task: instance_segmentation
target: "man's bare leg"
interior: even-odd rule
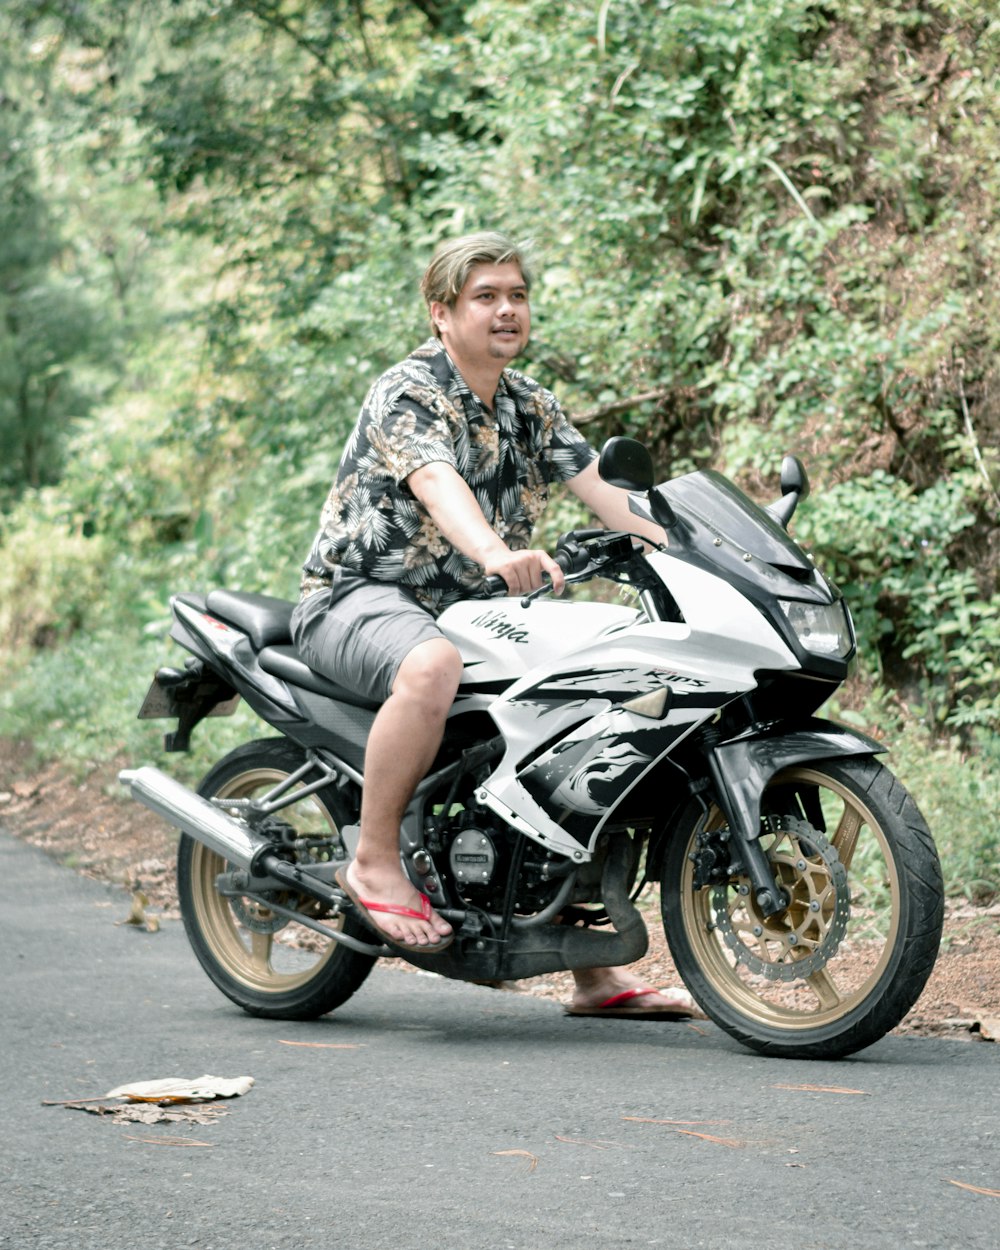
[[[431,766],[442,739],[446,719],[462,676],[462,660],[454,646],[443,638],[425,641],[412,650],[400,665],[389,699],[383,704],[373,724],[366,748],[360,838],[357,854],[347,871],[349,884],[361,898],[388,905],[420,909],[420,894],[402,872],[399,855],[399,831],[403,815],[414,791]],[[396,942],[417,947],[436,943],[452,931],[448,922],[433,912],[429,921],[378,912],[378,923]]]

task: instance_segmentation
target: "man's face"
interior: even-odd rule
[[[496,364],[501,368],[524,350],[530,334],[530,310],[527,287],[517,263],[510,262],[503,264],[483,264],[474,266],[454,306],[436,302],[431,305],[431,314],[445,347],[456,364],[479,368]]]

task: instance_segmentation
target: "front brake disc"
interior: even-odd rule
[[[736,959],[753,973],[770,980],[789,982],[805,978],[821,970],[836,953],[844,937],[850,916],[850,892],[847,872],[830,842],[807,822],[787,815],[769,818],[768,832],[775,836],[767,855],[779,883],[791,898],[787,910],[767,918],[758,910],[748,878],[736,878],[714,888],[712,895],[713,920]]]

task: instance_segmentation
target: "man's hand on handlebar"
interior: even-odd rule
[[[487,578],[493,575],[499,576],[506,585],[510,596],[525,595],[546,585],[545,574],[551,581],[553,594],[561,594],[565,584],[564,572],[553,558],[544,551],[533,549],[499,553],[487,561],[484,567]]]

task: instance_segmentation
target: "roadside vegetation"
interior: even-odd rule
[[[290,596],[325,492],[369,381],[426,333],[416,280],[439,237],[486,226],[533,238],[539,261],[534,340],[523,367],[556,390],[593,443],[626,432],[649,443],[664,477],[712,465],[764,502],[775,495],[782,454],[804,458],[814,489],[793,527],[847,594],[860,632],[861,670],[830,712],[881,737],[939,839],[950,891],[983,900],[1000,891],[1000,308],[1000,23],[993,0],[715,0],[591,0],[555,6],[538,0],[356,0],[317,5],[304,0],[5,0],[0,16],[0,732],[82,771],[113,758],[159,759],[159,727],[133,720],[152,669],[176,656],[166,639],[171,593],[220,584]],[[202,725],[188,776],[256,726],[240,719]]]

